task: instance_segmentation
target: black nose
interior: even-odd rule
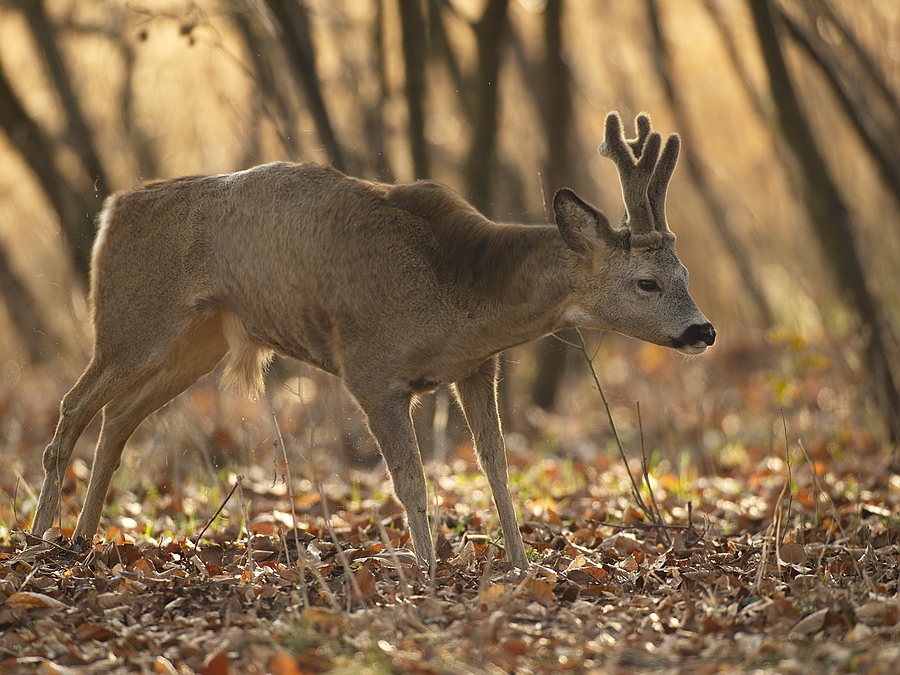
[[[710,322],[703,324],[696,324],[688,328],[681,337],[680,341],[687,345],[692,345],[700,343],[705,343],[708,347],[714,344],[716,336],[716,331],[714,327]]]

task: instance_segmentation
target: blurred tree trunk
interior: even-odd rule
[[[136,59],[135,48],[125,39],[120,37],[118,44],[122,57],[125,74],[119,105],[124,134],[131,142],[137,164],[138,175],[142,180],[160,176],[159,165],[151,139],[147,136],[140,124],[136,123],[135,104],[136,81],[135,74],[135,67]]]
[[[430,167],[426,140],[424,134],[424,101],[426,93],[425,73],[426,59],[426,23],[421,0],[397,0],[402,30],[402,43],[405,75],[404,88],[408,112],[408,131],[415,178],[422,179],[430,177]]]
[[[295,107],[278,81],[277,68],[273,62],[273,55],[270,48],[272,35],[266,35],[271,26],[264,26],[251,12],[235,11],[233,15],[236,24],[247,47],[248,54],[253,65],[262,105],[272,122],[283,148],[290,158],[298,161],[301,157],[301,150],[297,136],[299,127]]]
[[[41,185],[59,219],[66,250],[81,281],[86,283],[89,275],[90,258],[94,232],[93,222],[97,211],[94,201],[83,198],[67,178],[57,167],[54,160],[55,154],[52,142],[32,118],[28,115],[12,88],[1,65],[0,67],[0,125],[9,138],[12,144],[28,165]]]
[[[86,122],[79,102],[71,86],[71,80],[57,45],[57,37],[54,29],[47,18],[44,6],[44,0],[18,0],[17,4],[26,16],[34,37],[42,53],[52,81],[58,94],[68,122],[68,140],[83,166],[91,181],[98,200],[97,212],[102,201],[109,192],[109,184],[105,170],[97,152],[93,137]]]
[[[693,139],[692,129],[671,71],[671,59],[659,16],[658,0],[646,0],[654,47],[653,60],[656,71],[671,105],[678,130],[683,140],[682,159],[707,209],[712,221],[716,226],[723,242],[743,280],[745,287],[766,327],[774,323],[772,308],[765,295],[751,252],[729,225],[726,210],[703,171],[695,153],[698,145]]]
[[[785,63],[768,0],[748,0],[769,78],[773,101],[776,106],[782,138],[791,149],[796,160],[806,205],[840,289],[848,295],[868,333],[864,357],[883,416],[894,440],[900,438],[900,396],[893,370],[893,360],[896,355],[890,353],[886,342],[887,328],[876,300],[870,291],[854,234],[850,214],[820,152],[801,107]]]
[[[571,183],[571,171],[570,132],[573,120],[573,109],[570,86],[570,74],[563,57],[562,29],[563,15],[563,0],[548,0],[544,13],[543,25],[545,46],[543,82],[540,100],[547,151],[543,180],[545,208],[552,209],[552,198],[557,190]],[[552,337],[547,337],[536,344],[534,348],[537,361],[536,375],[531,387],[531,401],[547,411],[554,407],[565,373],[569,350],[567,345]],[[547,216],[552,220],[553,214],[548,211]]]
[[[483,15],[474,27],[477,44],[477,64],[470,88],[471,99],[469,107],[472,138],[465,174],[466,193],[473,205],[484,213],[490,215],[492,200],[492,182],[496,148],[498,96],[499,90],[499,74],[502,48],[508,27],[507,7],[509,0],[488,0]]]
[[[435,0],[428,1],[429,18],[428,22],[430,43],[433,53],[443,57],[449,76],[455,87],[457,93],[464,92],[465,86],[461,67],[457,58],[450,45],[445,24],[442,9],[448,4]],[[461,101],[464,107],[467,103],[464,96]]]
[[[307,9],[297,0],[266,0],[266,4],[281,26],[280,40],[289,60],[292,72],[304,96],[319,137],[333,166],[342,171],[348,171],[347,165],[343,150],[337,138],[321,89],[316,67],[315,52],[312,41]]]
[[[371,104],[364,107],[362,124],[365,135],[369,142],[374,175],[376,179],[387,182],[393,182],[395,178],[389,159],[386,140],[387,134],[384,121],[386,117],[385,108],[389,100],[387,79],[385,68],[387,48],[384,29],[386,0],[378,0],[376,4],[376,12],[373,29],[374,33],[373,40],[375,47],[373,51],[374,69],[377,74],[377,96]]]
[[[834,53],[815,29],[806,32],[792,19],[783,13],[779,13],[794,40],[801,46],[824,75],[849,121],[854,127],[879,170],[885,184],[898,206],[900,206],[900,118],[894,98],[871,64],[852,72],[847,68],[846,59]],[[866,73],[865,80],[858,72]],[[856,60],[865,60],[855,54]]]
[[[56,352],[58,343],[37,311],[37,305],[27,288],[11,268],[5,251],[0,247],[0,294],[17,334],[21,337],[27,352],[30,363],[42,363],[48,361]]]

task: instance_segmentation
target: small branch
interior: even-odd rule
[[[249,529],[250,521],[243,490],[243,475],[237,476],[237,484],[239,492],[239,497],[243,518],[244,528],[247,533],[247,547],[248,565],[247,570],[251,583],[254,577],[254,566],[255,562],[253,558],[252,545],[252,535]]]
[[[652,504],[652,510],[650,514],[657,525],[657,531],[665,541],[667,547],[672,547],[672,540],[661,512],[651,485],[645,447],[642,420],[640,409],[640,402],[636,403],[641,442],[642,460],[641,464],[642,468],[643,478],[649,492]],[[648,510],[642,501],[641,504],[644,508],[645,514]]]
[[[234,493],[238,486],[238,483],[236,482],[211,518],[207,522],[197,537],[194,543],[194,554],[198,553],[197,552],[200,540],[212,523],[220,514]]]
[[[273,420],[285,465],[285,477],[291,510],[294,539],[298,557],[301,592],[304,607],[309,608],[308,594],[305,579],[305,570],[308,565],[305,553],[300,544],[297,532],[298,527],[290,466],[283,437],[271,399],[271,395],[267,395],[267,402]]]
[[[364,609],[368,607],[357,579],[351,568],[350,562],[340,543],[332,526],[330,510],[327,504],[327,499],[323,489],[321,481],[317,479],[316,483],[320,496],[325,523],[329,533],[336,548],[338,558],[344,568],[353,589],[357,595]],[[353,600],[348,597],[348,611],[351,609],[350,604]]]
[[[580,329],[575,329],[581,345],[570,343],[562,338],[558,338],[567,344],[571,344],[580,351],[587,364],[596,387],[599,392],[621,457],[631,482],[632,494],[642,511],[647,515],[647,508],[640,495],[639,485],[632,472],[612,415],[606,396],[593,364],[594,359],[599,351],[599,344],[592,357],[588,354],[587,347]]]
[[[400,583],[402,592],[406,598],[410,598],[410,587],[405,573],[396,551],[390,540],[390,538],[382,521],[377,506],[376,506],[374,514],[381,538],[385,545],[393,562],[397,569],[400,579]]]

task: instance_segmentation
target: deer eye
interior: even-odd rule
[[[656,292],[661,290],[657,282],[651,279],[641,279],[638,281],[638,285],[641,290],[648,292]]]

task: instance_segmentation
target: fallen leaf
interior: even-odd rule
[[[809,636],[819,632],[824,627],[829,609],[823,608],[804,617],[797,622],[790,631],[790,636]]]
[[[7,598],[6,603],[9,607],[20,609],[32,609],[45,608],[61,610],[68,607],[66,604],[44,594],[32,592],[15,592]]]
[[[548,582],[538,579],[530,579],[525,582],[524,590],[527,598],[534,600],[545,606],[550,606],[556,603],[556,599],[553,593],[553,586]]]
[[[807,559],[806,551],[802,545],[794,541],[789,541],[784,543],[780,546],[778,554],[780,559],[784,562],[791,565],[802,565],[806,563]]]
[[[481,595],[479,599],[479,605],[483,611],[493,611],[506,602],[507,597],[511,592],[508,587],[501,584],[496,584],[487,588]]]
[[[225,651],[223,650],[217,652],[211,657],[202,671],[202,675],[234,675],[234,670],[231,662]]]
[[[269,672],[273,675],[301,675],[302,671],[299,668],[296,659],[292,657],[284,651],[278,650],[268,662],[267,667]]]

